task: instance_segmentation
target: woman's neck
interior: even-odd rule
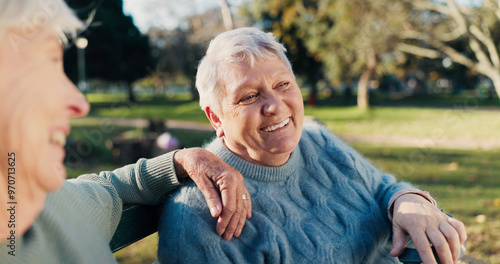
[[[302,155],[298,146],[290,155],[288,160],[280,166],[263,166],[254,162],[243,159],[243,158],[230,150],[224,145],[222,139],[218,138],[208,145],[207,144],[206,149],[214,153],[231,166],[236,169],[246,178],[264,182],[268,182],[285,181],[298,170],[301,165]]]
[[[227,140],[222,139],[224,146],[233,153],[238,156],[244,160],[257,165],[272,167],[277,167],[282,165],[286,163],[290,157],[290,153],[269,153],[255,152],[248,149],[242,149],[231,146],[225,142]]]
[[[18,238],[25,234],[30,228],[42,210],[44,206],[47,194],[45,191],[39,189],[37,190],[33,190],[27,186],[23,186],[23,189],[20,185],[16,190],[15,195],[13,200],[8,199],[8,195],[4,195],[6,200],[2,199],[2,203],[6,205],[6,210],[2,210],[0,217],[0,238],[0,242],[4,242],[11,238]]]

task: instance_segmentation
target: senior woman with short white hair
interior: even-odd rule
[[[412,237],[424,263],[437,263],[431,251],[430,242],[437,249],[441,263],[455,263],[458,259],[460,246],[466,239],[465,228],[461,222],[446,215],[437,208],[428,193],[413,188],[410,184],[396,181],[394,177],[381,172],[322,126],[311,124],[303,125],[304,113],[302,96],[283,46],[272,35],[253,28],[242,28],[222,33],[212,40],[205,56],[199,64],[196,83],[200,96],[200,104],[215,130],[218,137],[205,147],[242,173],[250,196],[242,193],[242,199],[253,205],[252,218],[248,220],[245,229],[237,231],[239,238],[228,242],[208,228],[214,223],[205,207],[203,197],[194,184],[186,184],[166,203],[160,227],[158,258],[163,263],[398,263],[396,256],[402,253],[409,233]],[[391,228],[394,235],[391,251]]]

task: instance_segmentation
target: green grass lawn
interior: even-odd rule
[[[437,200],[440,207],[466,224],[469,236],[467,254],[490,263],[500,263],[500,178],[498,174],[500,170],[500,150],[485,151],[473,150],[424,149],[403,147],[354,144],[354,148],[367,157],[380,168],[395,175],[401,180],[408,181],[423,189],[428,190]],[[476,107],[463,100],[456,100],[450,108],[439,108],[437,102],[432,102],[432,107],[379,106],[367,111],[361,111],[352,106],[327,106],[323,100],[319,107],[306,107],[305,113],[319,119],[337,134],[350,135],[404,135],[410,137],[432,137],[437,131],[449,139],[465,140],[482,139],[499,140],[498,133],[500,129],[500,113],[497,108],[485,109]],[[144,102],[132,105],[123,102],[124,97],[116,96],[88,95],[93,109],[90,115],[96,117],[113,117],[173,119],[208,122],[204,114],[199,108],[198,103],[187,101],[185,97],[174,101],[146,98]],[[68,173],[72,177],[85,173],[116,168],[121,164],[113,164],[113,158],[105,146],[111,137],[134,128],[130,127],[116,127],[109,131],[96,124],[73,127],[70,137],[77,141],[90,142],[88,135],[100,131],[103,139],[91,145],[93,160],[69,166]],[[120,263],[149,263],[155,259],[157,244],[157,235],[153,235],[115,254]],[[214,136],[212,132],[171,131],[186,147],[199,146]]]

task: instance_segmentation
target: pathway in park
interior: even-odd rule
[[[349,143],[361,143],[383,145],[422,148],[433,148],[489,150],[500,149],[500,137],[497,139],[469,139],[465,140],[453,139],[444,139],[436,140],[426,137],[412,137],[401,135],[352,135],[336,134],[342,139]],[[117,126],[144,127],[149,127],[149,120],[145,119],[131,119],[109,118],[85,117],[87,118],[75,119],[71,123],[78,125],[101,125],[106,126],[113,125]],[[182,129],[202,131],[214,131],[210,124],[190,121],[174,120],[167,120],[165,123],[167,129]],[[314,118],[305,116],[305,122],[313,122]]]
[[[362,143],[382,145],[407,147],[424,148],[437,148],[452,149],[489,150],[500,149],[500,138],[496,139],[470,139],[466,140],[452,139],[446,139],[434,140],[428,137],[412,137],[397,135],[381,136],[383,135],[337,135],[345,141],[351,143]]]

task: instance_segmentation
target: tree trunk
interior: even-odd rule
[[[309,96],[308,95],[307,105],[312,106],[316,106],[317,104],[317,81],[313,81],[311,84],[311,88]]]
[[[164,92],[164,86],[162,84],[158,83],[156,83],[155,88],[156,88],[155,91],[157,96],[163,96]]]
[[[500,99],[500,74],[496,74],[498,75],[489,76],[493,83],[493,85],[495,89],[497,95]]]
[[[358,82],[358,87],[357,104],[359,108],[364,109],[369,107],[369,97],[368,86],[368,82],[372,74],[373,70],[368,69],[364,71],[364,72],[361,76]]]
[[[199,101],[199,94],[197,89],[196,88],[195,83],[192,83],[190,87],[192,97],[191,95],[191,101]]]
[[[128,99],[129,102],[133,103],[137,102],[136,96],[135,95],[133,91],[132,83],[127,83],[128,91],[129,94]]]
[[[368,83],[371,77],[376,66],[376,57],[375,53],[373,49],[368,49],[366,54],[367,56],[367,68],[360,77],[359,81],[358,82],[358,90],[357,103],[359,108],[364,109],[368,108],[369,106],[369,96]]]

